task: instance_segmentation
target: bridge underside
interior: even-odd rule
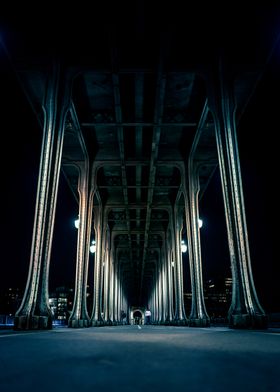
[[[245,14],[237,20],[238,32],[232,37],[232,22],[223,26],[223,30],[217,35],[210,26],[219,20],[205,18],[202,25],[197,15],[189,25],[170,26],[163,31],[154,29],[153,23],[145,23],[145,17],[129,29],[111,24],[94,26],[90,31],[49,31],[43,23],[38,30],[40,42],[24,30],[13,30],[7,35],[6,50],[43,132],[43,139],[29,276],[23,301],[17,313],[15,324],[16,329],[50,328],[52,317],[48,302],[48,271],[51,260],[51,246],[59,177],[60,173],[64,175],[79,206],[79,224],[77,250],[75,296],[69,327],[121,324],[121,309],[128,314],[133,306],[152,309],[152,323],[203,326],[209,326],[209,317],[204,303],[199,228],[199,203],[215,170],[220,170],[232,267],[233,293],[229,316],[229,326],[240,328],[257,328],[266,326],[266,317],[258,301],[251,271],[238,151],[236,136],[238,125],[273,49],[274,41],[267,31],[266,14],[254,21]],[[189,313],[184,310],[183,283],[182,241],[186,243],[192,290],[192,305]],[[86,292],[90,247],[95,241],[93,291],[93,309],[86,309]]]

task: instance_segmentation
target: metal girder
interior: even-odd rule
[[[144,266],[148,244],[149,231],[152,205],[154,189],[156,170],[156,163],[158,155],[158,150],[161,130],[160,126],[163,112],[164,100],[166,84],[166,78],[161,69],[162,64],[160,63],[157,80],[157,86],[155,107],[154,118],[154,123],[158,125],[153,128],[152,147],[150,165],[149,183],[149,187],[147,205],[146,219],[145,232],[145,238],[143,252],[143,258],[141,267],[140,290],[140,298],[143,284]]]
[[[80,125],[83,127],[120,127],[118,126],[125,127],[154,127],[159,125],[153,122],[122,122],[118,123],[108,122],[95,122],[85,123],[85,122]],[[194,122],[165,122],[160,124],[161,127],[196,127],[198,123]],[[140,75],[136,75],[136,77],[138,76]]]

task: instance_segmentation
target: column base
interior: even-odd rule
[[[14,330],[43,330],[52,329],[52,317],[50,316],[45,316],[27,315],[24,315],[20,316],[15,316],[14,323]]]
[[[91,325],[93,327],[100,327],[105,326],[105,324],[103,320],[92,320]]]
[[[178,326],[187,326],[188,324],[188,320],[186,319],[177,319],[173,320],[171,325]]]
[[[202,328],[206,327],[210,327],[210,319],[208,318],[190,318],[189,321],[189,326],[192,327],[198,327]]]
[[[103,326],[112,326],[113,324],[111,320],[107,320],[103,322]]]
[[[87,319],[72,319],[68,321],[68,327],[71,328],[82,328],[89,327],[90,325],[90,321]]]
[[[268,319],[266,315],[264,314],[256,314],[252,315],[248,314],[233,314],[229,315],[229,328],[236,329],[267,329],[268,325]]]

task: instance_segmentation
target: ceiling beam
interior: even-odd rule
[[[162,58],[160,58],[157,80],[156,94],[154,116],[154,122],[157,126],[154,126],[153,133],[151,155],[150,163],[149,182],[149,187],[147,200],[146,221],[145,229],[144,242],[143,256],[141,268],[140,289],[140,299],[141,299],[143,283],[144,270],[144,266],[147,252],[148,244],[151,215],[155,181],[156,171],[156,162],[158,157],[158,153],[161,130],[160,126],[162,119],[164,105],[164,101],[166,86],[166,75],[162,71]]]
[[[135,117],[137,121],[141,121],[143,117],[144,95],[144,74],[140,73],[135,75]],[[141,159],[142,154],[143,134],[143,129],[142,125],[137,125],[135,129],[135,143],[136,159]],[[136,204],[141,202],[142,185],[141,187],[142,170],[142,166],[137,164],[136,169]],[[140,227],[141,209],[136,209],[136,227],[138,228]],[[140,245],[140,234],[137,234],[137,245]],[[137,252],[137,259],[141,258],[140,257],[140,250],[138,247]]]
[[[106,123],[102,122],[85,122],[81,123],[82,128],[83,127],[120,127],[118,126],[127,127],[154,127],[159,125],[153,122],[119,122],[121,123],[115,122],[110,122]],[[169,122],[167,123],[162,123],[161,122],[160,127],[196,127],[198,124],[195,122]]]
[[[116,120],[118,125],[117,129],[118,135],[118,140],[120,156],[121,166],[121,173],[123,188],[123,193],[125,208],[126,220],[128,232],[128,238],[130,250],[130,260],[132,265],[132,249],[130,227],[130,219],[128,205],[128,195],[127,180],[125,163],[124,142],[123,128],[120,124],[122,123],[122,111],[121,107],[120,86],[119,76],[117,72],[118,68],[119,68],[118,63],[119,61],[116,47],[114,44],[114,37],[113,42],[111,55],[112,65],[112,75],[113,89],[115,109]]]

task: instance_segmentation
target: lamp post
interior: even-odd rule
[[[96,251],[96,241],[94,240],[92,240],[90,247],[90,253],[95,253]],[[77,218],[74,222],[75,228],[78,229],[79,227],[79,218]]]
[[[187,251],[187,245],[186,245],[184,240],[182,240],[181,243],[181,251],[182,253],[186,253]]]
[[[96,241],[94,240],[92,240],[92,242],[90,246],[90,253],[95,253],[96,251]]]

